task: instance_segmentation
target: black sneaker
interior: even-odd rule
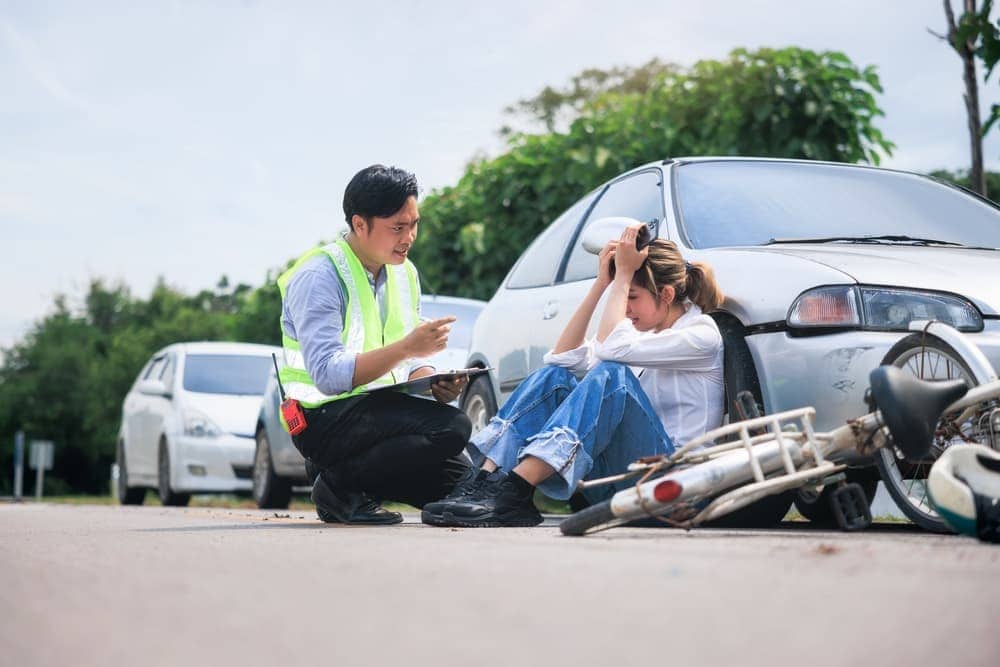
[[[497,475],[483,481],[475,492],[461,499],[446,503],[441,509],[441,522],[434,525],[464,527],[528,527],[537,525],[542,522],[542,517],[532,502],[534,487],[520,488],[509,477],[498,471]]]
[[[449,494],[440,500],[425,504],[421,513],[421,519],[423,523],[438,526],[444,525],[442,511],[451,503],[464,500],[478,493],[481,486],[489,480],[492,474],[494,480],[499,480],[502,473],[489,473],[483,469],[470,468],[462,476]]]
[[[316,478],[313,486],[311,497],[316,506],[317,515],[323,522],[332,523],[383,525],[400,523],[404,520],[400,513],[388,511],[372,498],[363,493],[335,493],[324,481],[322,475]]]

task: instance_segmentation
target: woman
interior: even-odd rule
[[[641,251],[635,250],[639,225],[627,227],[619,241],[612,241],[600,252],[598,277],[544,362],[548,365],[527,377],[488,425],[472,439],[467,449],[480,470],[471,472],[446,499],[425,505],[421,520],[432,525],[472,527],[533,526],[542,520],[531,499],[536,486],[555,499],[569,499],[580,480],[620,473],[638,457],[673,453],[675,441],[681,444],[720,424],[723,410],[723,351],[721,335],[714,321],[706,313],[718,307],[723,297],[708,264],[686,262],[671,241],[657,240]],[[584,340],[588,324],[605,290],[609,292],[595,339]],[[587,375],[578,383],[571,371],[588,369]],[[603,498],[615,488],[603,487]]]

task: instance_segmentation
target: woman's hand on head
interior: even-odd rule
[[[614,258],[619,241],[613,240],[607,243],[598,255],[599,262],[597,282],[605,287],[612,282],[612,278],[610,270],[611,262]]]
[[[641,224],[636,224],[628,227],[624,230],[616,248],[615,255],[616,277],[624,275],[630,282],[632,277],[645,260],[648,254],[648,247],[640,251],[636,250],[636,241]]]

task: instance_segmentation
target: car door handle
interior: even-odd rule
[[[543,311],[543,319],[548,320],[552,319],[558,315],[559,309],[559,305],[558,301],[550,301],[545,304]]]

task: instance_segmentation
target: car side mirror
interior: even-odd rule
[[[650,241],[658,236],[659,226],[659,219],[644,223],[633,218],[622,216],[612,216],[598,219],[587,225],[582,234],[582,244],[585,250],[593,254],[599,254],[608,242],[619,238],[626,227],[631,225],[642,224],[646,225],[646,231],[640,233],[637,244],[640,249],[648,245]]]
[[[137,388],[140,393],[148,395],[162,396],[169,399],[173,396],[166,386],[164,382],[158,379],[147,379],[141,381]]]

